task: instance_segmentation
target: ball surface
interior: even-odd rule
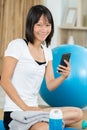
[[[53,58],[53,62],[52,60],[54,74],[55,78],[59,77],[60,75],[57,70],[58,65],[59,65],[62,54],[67,53],[71,53],[70,63],[71,67],[71,71],[69,77],[65,80],[64,81],[60,86],[55,89],[56,90],[50,91],[48,90],[44,79],[40,90],[40,94],[43,100],[48,104],[53,107],[71,106],[79,107],[82,108],[86,106],[87,106],[87,49],[81,46],[75,45],[70,45],[66,44],[68,45],[62,45],[53,49],[52,50]]]

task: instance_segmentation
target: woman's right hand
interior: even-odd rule
[[[59,68],[58,69],[62,75],[66,78],[69,76],[71,69],[70,63],[68,61],[64,60],[64,62],[65,62],[67,66],[59,65]]]

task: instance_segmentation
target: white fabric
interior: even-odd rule
[[[45,72],[45,68],[47,65],[48,61],[52,60],[52,54],[51,50],[42,45],[43,47],[45,57],[46,61],[46,64],[38,65],[39,64],[35,62],[35,61],[31,55],[29,51],[29,49],[27,45],[23,39],[15,39],[17,40],[13,40],[8,46],[5,52],[5,56],[10,56],[15,58],[18,59],[18,62],[14,71],[14,72],[13,76],[11,80],[18,93],[20,96],[24,101],[27,105],[32,106],[38,106],[38,101],[37,97],[38,97],[37,95],[41,85]],[[22,110],[6,95],[5,105],[4,107],[4,111],[9,111]]]
[[[10,130],[16,130],[14,129],[19,130],[27,130],[33,125],[38,122],[45,121],[45,122],[49,122],[49,112],[37,111],[16,111],[11,113],[11,118],[14,119],[10,122],[9,126]]]

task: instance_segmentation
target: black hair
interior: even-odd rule
[[[34,5],[36,6],[32,6],[29,11],[27,17],[26,22],[26,26],[25,35],[27,42],[32,42],[30,43],[34,44],[34,34],[33,30],[34,26],[39,20],[41,16],[42,15],[46,16],[48,20],[48,21],[51,25],[51,31],[47,38],[46,37],[45,43],[46,41],[46,46],[48,47],[50,45],[52,36],[53,36],[54,30],[54,23],[52,15],[49,9],[46,7],[42,5]]]

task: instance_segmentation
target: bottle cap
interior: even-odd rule
[[[59,109],[52,109],[50,112],[50,118],[53,119],[59,119],[63,118],[62,111]]]

